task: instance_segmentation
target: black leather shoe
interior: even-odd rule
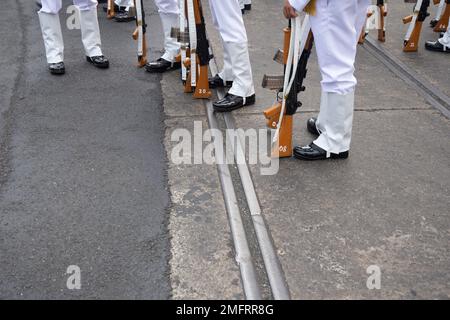
[[[250,4],[245,4],[244,6],[244,10],[251,11],[252,7],[252,5]]]
[[[307,120],[307,129],[311,134],[319,136],[320,134],[319,130],[317,129],[316,124],[317,119],[318,118],[312,117]]]
[[[133,21],[135,20],[135,16],[129,11],[124,10],[120,10],[115,14],[114,19],[117,22],[128,22]]]
[[[181,67],[181,62],[171,62],[166,60],[162,58],[160,58],[155,61],[147,63],[145,66],[146,71],[152,73],[160,73],[172,70],[180,69]]]
[[[425,43],[425,48],[428,50],[433,51],[450,53],[450,47],[445,46],[438,41],[429,41]]]
[[[313,143],[309,145],[304,147],[298,146],[294,148],[294,157],[298,159],[311,161],[315,160],[336,159],[346,159],[349,155],[349,151],[343,152],[337,154],[328,152],[319,147]]]
[[[103,69],[109,68],[109,61],[107,58],[102,55],[100,56],[86,57],[86,60],[94,65],[95,67]]]
[[[208,79],[209,83],[209,86],[211,89],[225,87],[230,87],[234,84],[233,83],[232,81],[228,81],[225,83],[221,77],[217,74],[213,77]]]
[[[241,108],[245,106],[252,105],[255,103],[255,94],[246,98],[245,98],[228,93],[224,98],[213,103],[213,105],[214,111],[219,112],[227,112],[235,110]]]
[[[64,62],[60,62],[58,63],[50,63],[48,66],[50,73],[54,75],[61,75],[65,74],[65,67]]]

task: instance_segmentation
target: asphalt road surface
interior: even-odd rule
[[[65,43],[66,75],[57,78],[47,72],[42,39],[34,2],[23,0],[7,0],[2,3],[2,15],[0,31],[0,131],[0,298],[39,298],[166,299],[171,295],[168,274],[169,242],[167,232],[167,210],[169,198],[166,186],[166,160],[162,141],[164,132],[160,78],[135,67],[135,45],[130,36],[134,23],[121,24],[106,20],[104,12],[99,7],[99,16],[104,52],[111,60],[111,69],[99,71],[85,61],[79,30],[69,30],[66,26],[68,0],[63,2],[61,21]],[[72,265],[78,266],[81,273],[81,290],[69,290],[66,285],[68,279],[67,268]],[[146,2],[149,27],[154,30],[160,29],[160,21],[152,2]],[[160,43],[150,43],[150,51],[156,56],[160,50]]]

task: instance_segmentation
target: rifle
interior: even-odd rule
[[[277,129],[272,150],[272,157],[288,157],[292,156],[292,140],[293,116],[302,105],[298,98],[298,94],[306,89],[303,83],[307,73],[307,65],[311,52],[314,40],[309,21],[309,15],[306,15],[300,28],[300,19],[298,18],[289,22],[289,26],[283,30],[284,34],[284,41],[283,50],[279,49],[275,55],[274,60],[284,65],[284,75],[278,76],[264,75],[262,87],[272,90],[276,90],[277,94],[277,98],[273,106],[267,108],[264,112],[267,126],[273,129]],[[296,20],[294,27],[291,22]]]
[[[181,71],[182,69],[181,75],[182,81],[185,86],[187,78],[187,70],[184,61],[186,60],[188,53],[190,56],[189,45],[189,33],[186,33],[187,26],[186,13],[186,4],[185,0],[179,1],[180,9],[180,18],[179,16],[180,22],[179,32],[180,38],[178,35],[176,38],[180,44],[181,66]]]
[[[179,27],[171,27],[171,38],[175,38],[180,45],[180,52],[175,58],[175,62],[181,62],[181,78],[184,86],[186,87],[187,75],[188,71],[186,65],[186,60],[189,55],[190,57],[190,37],[187,24],[187,5],[186,0],[179,0],[179,8],[180,12],[179,17]],[[188,93],[193,91],[189,90]]]
[[[138,66],[141,67],[145,66],[147,62],[147,53],[146,30],[147,27],[145,19],[145,12],[142,0],[134,0],[135,9],[136,13],[136,28],[132,35],[133,39],[137,41],[138,48],[137,49],[138,62]]]
[[[435,5],[439,5],[437,10],[436,17],[436,18],[431,21],[430,24],[434,29],[432,30],[435,32],[446,32],[448,25],[450,17],[450,0],[433,0]],[[444,8],[444,4],[445,6],[445,11]]]
[[[378,15],[375,16],[378,18],[377,24],[378,36],[378,40],[381,42],[385,42],[386,38],[386,18],[388,13],[387,8],[386,0],[377,0]],[[362,30],[358,43],[363,44],[367,35],[369,34],[369,28],[367,27],[367,23],[366,23]],[[373,15],[377,12],[373,11],[367,13],[367,18],[369,18],[373,16]]]
[[[107,18],[110,19],[114,18],[115,14],[115,5],[114,0],[108,0],[107,3]]]
[[[209,42],[207,38],[205,21],[202,7],[201,0],[186,0],[187,15],[188,19],[189,39],[190,45],[188,57],[183,62],[187,69],[187,75],[185,85],[185,92],[194,92],[194,98],[205,99],[210,98],[212,94],[209,88],[208,75],[209,71],[210,51]]]
[[[388,11],[387,10],[387,5],[385,0],[377,0],[377,6],[379,9],[379,16],[378,35],[378,40],[381,42],[385,42],[386,38],[386,22],[385,20],[387,16]]]
[[[404,40],[404,52],[417,52],[418,48],[422,26],[425,19],[429,16],[428,9],[430,5],[430,0],[418,0],[414,6],[414,10],[413,15],[408,16],[402,19],[404,24],[410,24]],[[409,3],[413,2],[410,0],[405,0],[405,2]]]

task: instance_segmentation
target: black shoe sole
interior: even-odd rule
[[[109,67],[109,60],[107,63],[103,64],[97,64],[92,61],[89,57],[86,57],[86,61],[93,65],[94,66],[100,69],[108,69]]]
[[[330,158],[312,158],[305,156],[304,156],[301,154],[295,153],[295,150],[293,154],[293,155],[296,159],[308,161],[330,160],[343,160],[348,158],[349,156],[349,152],[344,152],[337,154],[333,154],[333,152],[330,156]]]
[[[175,62],[173,65],[167,68],[153,68],[149,66],[145,66],[145,70],[150,73],[162,73],[175,70],[181,69],[181,63],[179,62]]]
[[[256,97],[254,96],[246,99],[246,103],[242,105],[237,105],[239,106],[225,108],[217,107],[213,104],[213,108],[215,112],[221,113],[225,112],[229,112],[242,108],[246,106],[254,105],[256,101]]]
[[[446,53],[450,53],[450,49],[449,49],[445,51],[439,48],[436,48],[432,46],[425,46],[426,49],[430,51],[437,52]]]
[[[65,73],[65,69],[61,70],[50,70],[49,68],[50,73],[53,75],[64,75]]]
[[[115,17],[114,20],[115,22],[122,23],[128,22],[135,21],[135,17],[119,18]]]

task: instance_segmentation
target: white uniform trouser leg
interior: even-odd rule
[[[223,49],[224,47],[223,56],[224,63],[223,68],[219,73],[219,77],[225,82],[230,81],[234,81],[234,77],[232,65],[231,56],[229,52],[229,46],[227,46],[223,41]]]
[[[177,0],[154,0],[159,10],[159,14],[161,19],[163,29],[164,37],[164,46],[165,52],[162,57],[163,59],[168,61],[173,62],[175,58],[178,54],[180,50],[180,44],[173,38],[171,38],[171,31],[172,27],[179,27],[179,8]]]
[[[54,63],[63,61],[63,56],[64,46],[60,23],[58,14],[62,5],[60,0],[41,0],[42,7],[39,13],[39,17],[46,50],[47,59],[48,63]],[[74,0],[73,2],[79,10],[80,14],[80,22],[81,26],[82,40],[85,50],[86,55],[91,56],[95,56],[102,55],[101,47],[100,34],[97,17],[97,0]]]
[[[42,7],[38,14],[43,38],[46,52],[47,63],[58,63],[64,61],[64,46],[62,32],[60,23],[60,19],[58,14],[61,8],[61,1],[42,0]]]
[[[211,9],[213,23],[220,33],[224,47],[224,52],[227,56],[224,65],[225,69],[231,66],[231,70],[224,69],[221,74],[233,74],[233,85],[229,92],[231,94],[243,97],[251,96],[255,93],[248,49],[248,43],[246,31],[239,5],[238,0],[209,0]]]
[[[449,48],[450,50],[450,20],[449,18],[449,22],[447,30],[443,37],[438,40],[441,44]]]
[[[97,15],[97,0],[73,0],[74,4],[78,7],[80,14],[80,23],[82,36],[82,40],[84,47],[86,56],[92,57],[102,55],[101,44],[101,40],[98,20]]]
[[[370,4],[370,0],[349,0],[345,1],[335,0],[317,0],[317,14],[311,18],[311,24],[315,39],[315,43],[322,79],[321,83],[322,91],[320,111],[317,122],[317,127],[321,134],[318,139],[314,141],[316,145],[331,153],[340,153],[350,150],[354,103],[354,90],[357,83],[354,73],[354,66],[359,35],[365,20],[366,10]]]

